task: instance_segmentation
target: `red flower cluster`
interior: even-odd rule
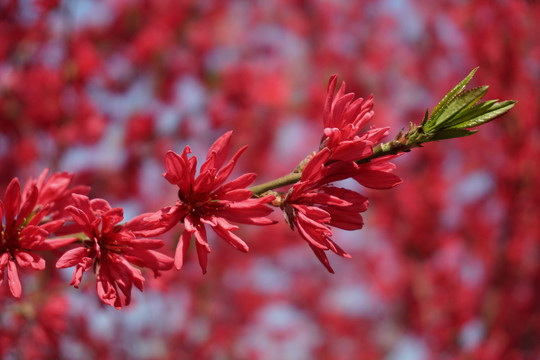
[[[63,217],[65,213],[63,207],[71,194],[79,192],[83,193],[87,191],[87,187],[76,187],[68,189],[73,177],[65,173],[57,173],[47,179],[48,169],[45,169],[37,180],[31,180],[27,182],[22,193],[19,181],[16,177],[11,181],[6,189],[3,201],[0,201],[0,219],[5,218],[4,225],[0,224],[0,285],[3,281],[6,270],[9,288],[14,297],[21,297],[22,288],[17,269],[17,265],[22,268],[30,267],[35,270],[44,270],[46,261],[35,251],[56,249],[72,242],[77,239],[72,237],[46,239],[51,234],[60,229],[64,223]]]
[[[305,357],[328,359],[355,357],[374,359],[387,357],[503,359],[540,358],[540,288],[539,225],[540,209],[539,84],[540,43],[536,26],[540,15],[540,1],[504,1],[404,2],[398,7],[383,2],[345,1],[236,2],[226,1],[85,1],[83,10],[72,1],[44,0],[27,1],[5,0],[0,2],[0,191],[1,206],[0,257],[3,284],[0,288],[0,358],[74,358],[79,353],[91,358],[281,358],[285,347]],[[128,205],[146,212],[173,205],[161,212],[139,215],[123,232],[135,236],[134,242],[147,241],[180,221],[194,254],[204,231],[214,252],[212,234],[227,227],[207,224],[212,212],[232,226],[242,226],[215,205],[228,202],[222,193],[219,201],[205,200],[203,192],[187,190],[181,198],[167,199],[155,166],[174,145],[208,140],[206,136],[235,128],[235,138],[249,146],[231,174],[258,173],[258,180],[278,178],[306,154],[303,140],[323,135],[320,148],[290,191],[286,187],[273,203],[283,208],[287,219],[325,263],[328,250],[344,255],[335,243],[341,243],[334,228],[360,228],[367,201],[361,188],[340,189],[339,180],[349,178],[368,188],[387,188],[398,182],[388,158],[373,158],[372,150],[386,133],[386,128],[368,129],[373,117],[372,99],[356,100],[333,76],[326,101],[320,85],[325,76],[337,68],[355,93],[375,92],[379,124],[399,128],[419,119],[436,95],[446,93],[469,67],[480,66],[475,82],[490,84],[490,97],[520,100],[510,116],[492,123],[472,139],[453,141],[452,150],[434,143],[400,163],[399,174],[412,180],[396,191],[369,193],[371,238],[345,250],[359,261],[347,262],[344,276],[331,278],[302,266],[307,259],[291,250],[289,239],[298,235],[283,226],[228,231],[248,243],[257,256],[214,254],[216,263],[209,277],[190,276],[191,265],[151,281],[145,275],[146,263],[126,260],[145,276],[145,292],[155,284],[160,296],[147,296],[134,312],[151,314],[148,323],[138,314],[136,328],[123,316],[107,317],[109,332],[96,334],[95,319],[111,310],[63,296],[67,290],[53,262],[76,245],[81,249],[93,243],[65,207],[79,208],[70,192],[89,194],[70,186],[71,176],[45,173],[23,186],[22,176],[47,163],[53,168],[77,169],[78,182],[92,184],[92,196]],[[316,135],[310,120],[320,118],[322,108],[324,128]],[[102,253],[110,250],[105,240],[96,240]],[[97,253],[87,261],[104,266]],[[183,260],[187,239],[177,248]],[[21,285],[22,299],[11,298]],[[17,175],[21,181],[21,190],[11,181]],[[54,221],[65,221],[53,234]],[[191,183],[205,179],[203,170]],[[248,241],[260,235],[269,241]],[[115,284],[121,299],[123,285]],[[139,343],[135,350],[124,342]],[[99,208],[93,215],[102,220]]]
[[[225,164],[229,149],[232,132],[231,131],[218,138],[209,149],[206,160],[201,166],[199,175],[195,176],[197,164],[196,157],[187,158],[191,148],[186,146],[181,156],[169,150],[166,156],[166,165],[167,171],[163,175],[171,184],[179,186],[178,195],[179,199],[174,206],[168,207],[161,210],[162,217],[161,222],[165,229],[169,229],[179,222],[183,222],[184,230],[179,239],[175,255],[175,265],[176,269],[181,269],[192,235],[196,240],[195,244],[202,272],[206,274],[207,260],[207,254],[211,251],[207,240],[206,225],[210,226],[214,232],[238,250],[245,252],[249,249],[247,244],[232,232],[239,228],[228,221],[246,224],[263,225],[269,225],[275,222],[265,217],[273,211],[265,205],[273,200],[275,196],[267,196],[252,200],[253,193],[245,187],[252,184],[256,177],[254,173],[243,174],[234,180],[225,182],[231,173],[239,157],[247,147],[242,148]]]
[[[97,293],[102,301],[118,309],[130,303],[131,297],[131,289],[134,284],[142,292],[144,280],[141,271],[135,266],[151,268],[157,278],[161,271],[170,269],[173,262],[171,258],[154,250],[164,245],[163,240],[137,238],[131,227],[137,228],[141,219],[137,218],[124,225],[119,224],[123,219],[123,210],[119,208],[111,208],[107,201],[100,199],[89,200],[86,196],[74,194],[72,204],[65,208],[84,234],[81,245],[64,253],[56,263],[56,268],[76,267],[70,284],[77,288],[80,283],[83,273],[93,267],[97,275]]]
[[[328,185],[332,182],[352,178],[362,185],[377,189],[385,189],[393,187],[403,182],[399,177],[390,172],[396,167],[387,161],[395,156],[383,157],[364,164],[356,162],[373,155],[373,148],[387,132],[387,128],[375,128],[363,133],[361,132],[373,115],[373,100],[371,96],[366,102],[361,98],[354,100],[355,95],[351,93],[345,94],[345,83],[342,84],[338,92],[334,95],[337,78],[335,74],[330,80],[323,114],[324,134],[319,151],[308,162],[302,172],[300,181],[293,186],[282,199],[280,206],[284,211],[286,221],[293,228],[297,228],[302,238],[306,240],[320,261],[329,271],[334,273],[324,252],[330,250],[343,257],[351,257],[331,240],[332,231],[330,226],[338,227],[347,230],[358,230],[364,225],[360,213],[366,211],[368,206],[368,199],[355,191]]]

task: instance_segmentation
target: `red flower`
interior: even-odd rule
[[[284,212],[285,219],[292,229],[297,228],[302,238],[307,241],[309,245],[321,263],[332,273],[334,272],[329,263],[325,251],[330,250],[341,256],[350,258],[349,254],[344,251],[331,239],[332,231],[330,226],[338,227],[347,230],[354,230],[359,229],[364,225],[360,213],[367,210],[368,202],[367,198],[351,190],[326,185],[320,186],[319,180],[324,177],[325,164],[330,156],[330,150],[325,148],[311,159],[303,170],[301,180],[293,186],[285,196],[280,205]]]
[[[56,268],[64,268],[76,266],[70,285],[77,287],[81,281],[83,273],[92,267],[97,274],[97,293],[101,300],[106,304],[119,308],[130,303],[132,284],[142,291],[144,279],[140,270],[134,266],[151,268],[156,277],[160,275],[160,271],[170,269],[173,262],[172,258],[153,250],[164,246],[163,240],[137,238],[130,227],[140,228],[139,217],[124,225],[119,224],[123,219],[123,210],[119,208],[112,208],[104,199],[96,199],[90,200],[85,196],[73,194],[73,205],[69,205],[66,209],[86,236],[81,245],[64,253],[56,264]]]
[[[201,268],[206,274],[207,260],[207,253],[211,252],[207,240],[206,225],[210,226],[218,235],[238,250],[248,252],[248,245],[231,231],[239,229],[228,221],[247,224],[264,225],[275,223],[266,217],[273,210],[264,205],[273,200],[274,196],[267,196],[252,200],[252,192],[245,188],[255,181],[256,174],[250,173],[243,174],[234,180],[225,183],[236,163],[238,158],[247,147],[242,148],[225,164],[229,150],[232,131],[228,132],[215,141],[208,152],[206,160],[201,167],[199,175],[195,177],[197,161],[195,157],[187,158],[191,148],[186,146],[181,156],[169,150],[166,156],[166,164],[167,172],[162,175],[171,183],[179,187],[178,195],[179,199],[174,206],[162,209],[162,223],[169,229],[180,221],[184,223],[184,230],[177,245],[175,257],[175,265],[177,269],[181,269],[192,235],[196,238],[196,248]]]
[[[338,75],[334,75],[330,78],[327,96],[323,112],[324,135],[321,144],[321,148],[328,147],[332,152],[332,160],[355,161],[372,155],[373,151],[373,143],[369,137],[369,133],[359,134],[373,116],[373,97],[371,96],[366,100],[359,98],[352,102],[356,94],[352,93],[344,94],[345,90],[345,83],[343,82],[336,95],[334,93]]]
[[[393,187],[401,183],[402,179],[391,173],[395,166],[387,161],[397,156],[388,156],[373,160],[365,164],[357,164],[356,161],[364,159],[373,154],[373,148],[388,132],[388,128],[373,128],[366,132],[360,133],[374,115],[373,106],[373,97],[371,96],[366,100],[359,98],[353,101],[355,94],[351,93],[345,94],[345,83],[343,82],[337,93],[334,94],[338,76],[334,75],[330,79],[323,115],[324,135],[320,145],[321,149],[327,148],[331,150],[331,155],[327,161],[325,170],[326,176],[319,179],[319,184],[345,179],[351,177],[364,186],[377,189],[385,189]]]
[[[58,173],[54,173],[47,178],[50,169],[46,168],[36,179],[29,179],[24,186],[23,196],[29,193],[33,186],[37,187],[38,193],[36,204],[46,209],[47,216],[53,219],[64,218],[69,215],[64,212],[65,207],[71,203],[72,199],[71,195],[75,193],[84,195],[88,194],[90,187],[81,185],[70,188],[71,183],[74,175],[66,172]]]
[[[46,261],[33,251],[40,250],[51,250],[72,242],[74,238],[55,239],[46,241],[47,236],[60,228],[64,224],[62,220],[51,221],[41,225],[40,224],[47,212],[46,208],[35,208],[39,197],[36,185],[31,185],[22,197],[19,180],[15,177],[7,187],[3,201],[0,201],[0,219],[5,218],[5,222],[0,224],[0,285],[3,281],[6,268],[9,288],[14,297],[21,297],[22,289],[17,268],[17,264],[20,268],[30,267],[35,270],[44,270]]]

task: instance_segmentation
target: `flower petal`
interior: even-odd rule
[[[16,264],[13,260],[10,260],[7,265],[7,275],[8,283],[10,291],[15,298],[20,298],[20,297],[22,293],[22,288],[19,277]]]
[[[174,265],[177,270],[181,269],[183,265],[185,256],[186,256],[189,246],[192,234],[188,231],[184,231],[181,235],[178,242],[175,253],[174,261]]]
[[[74,266],[78,264],[83,263],[85,258],[90,258],[91,251],[87,248],[82,246],[67,251],[59,258],[56,264],[56,268],[66,268]]]

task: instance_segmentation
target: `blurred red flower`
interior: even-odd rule
[[[101,300],[107,304],[118,308],[130,304],[132,284],[142,291],[145,280],[140,269],[134,266],[150,268],[156,277],[160,275],[160,271],[171,269],[173,262],[171,258],[154,250],[164,246],[163,240],[137,238],[130,227],[139,228],[140,217],[135,219],[125,225],[118,225],[123,219],[123,210],[119,208],[111,208],[107,201],[100,199],[91,200],[85,196],[73,194],[73,204],[66,208],[87,238],[84,239],[81,245],[64,253],[56,263],[56,268],[64,268],[76,266],[70,285],[77,287],[81,282],[83,273],[93,267],[97,275],[97,293]]]

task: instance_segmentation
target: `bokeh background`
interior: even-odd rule
[[[390,126],[392,135],[417,120],[474,67],[480,66],[472,85],[491,85],[487,98],[520,101],[510,113],[485,126],[474,137],[429,144],[393,161],[405,183],[391,190],[377,191],[346,184],[371,198],[363,229],[355,232],[336,231],[333,239],[352,255],[352,260],[329,256],[336,274],[328,274],[299,236],[283,224],[262,228],[243,226],[239,232],[252,249],[249,254],[240,253],[218,239],[212,239],[208,273],[203,276],[192,251],[184,268],[147,282],[144,293],[136,293],[134,303],[120,312],[99,303],[92,274],[86,274],[80,290],[67,287],[72,274],[51,269],[24,276],[23,299],[14,301],[3,285],[0,290],[0,356],[6,359],[391,359],[540,359],[540,152],[539,115],[540,61],[540,3],[526,0],[431,1],[409,0],[358,1],[334,0],[248,1],[196,0],[0,0],[0,191],[15,175],[23,181],[47,168],[75,173],[75,182],[92,186],[91,197],[101,197],[124,209],[127,220],[144,211],[153,211],[176,200],[175,189],[162,178],[166,150],[181,151],[188,143],[196,156],[204,157],[210,144],[225,131],[233,130],[233,148],[250,145],[238,164],[237,173],[257,172],[259,183],[290,172],[306,155],[317,148],[322,132],[322,110],[329,76],[335,73],[359,96],[375,95],[375,126]],[[166,235],[168,253],[172,253],[181,230],[179,226]]]

